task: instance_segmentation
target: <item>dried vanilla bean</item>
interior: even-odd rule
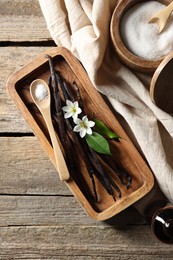
[[[115,173],[120,179],[121,183],[126,186],[127,190],[131,185],[132,181],[132,176],[126,171],[121,167],[117,165],[116,164],[116,163],[111,160],[113,159],[105,155],[100,156],[102,157],[103,161],[113,169]],[[81,97],[79,89],[75,81],[73,81],[73,86],[76,93],[79,104],[83,111],[84,108],[84,105]],[[126,180],[123,179],[125,178]]]
[[[115,164],[116,163],[111,160],[113,159],[107,156],[101,155],[100,155],[104,162],[111,168],[112,168],[117,175],[120,179],[122,184],[126,186],[127,190],[129,188],[131,184],[132,178],[128,172],[127,172],[122,168],[121,168]],[[79,103],[81,108],[83,109],[84,107],[83,103],[78,86],[77,85],[74,80],[73,82],[73,86],[75,90],[77,97]],[[117,187],[116,191],[117,190],[119,194],[120,197],[121,195],[119,188]],[[127,182],[123,179],[126,178],[127,180]],[[115,188],[115,185],[114,186]]]
[[[91,162],[95,168],[94,174],[97,170],[97,177],[98,179],[102,184],[110,195],[116,200],[114,194],[114,193],[111,186],[111,181],[113,181],[109,179],[107,174],[104,171],[98,159],[96,152],[94,151],[89,147],[84,139],[81,139],[82,145],[84,147],[86,155],[87,153]],[[79,89],[75,81],[73,81],[73,87],[75,91],[79,105],[83,112],[84,109],[84,106],[80,93]],[[116,187],[116,191],[117,189],[119,194],[120,190]],[[114,187],[115,189],[115,185],[113,183]]]
[[[115,187],[119,194],[120,197],[120,191],[114,182],[109,178],[108,178],[107,174],[105,174],[103,169],[102,168],[98,159],[97,156],[93,156],[93,155],[95,152],[93,150],[90,156],[91,149],[88,146],[84,138],[79,140],[76,140],[75,144],[79,142],[80,142],[84,150],[84,154],[82,151],[83,157],[85,157],[84,161],[86,162],[87,161],[86,165],[91,179],[92,179],[93,184],[93,188],[95,187],[95,183],[93,175],[97,169],[98,175],[97,173],[97,177],[108,192],[114,199],[115,200],[113,189],[112,191],[111,182],[115,189]],[[67,96],[63,95],[66,97],[70,94],[71,101],[75,102],[75,99],[71,92],[67,90],[67,85],[65,84],[61,84],[62,89],[63,93],[66,92]],[[74,81],[73,84],[74,87],[75,85],[75,91],[77,94],[78,103],[80,100],[80,107],[84,108],[83,107],[83,105],[81,97],[77,86]],[[96,168],[95,169],[91,168],[91,165],[89,161],[91,161],[92,165]],[[86,158],[89,157],[89,160]],[[75,134],[74,134],[75,136],[77,135]]]
[[[88,146],[85,139],[78,137],[76,133],[73,131],[74,123],[72,119],[64,119],[62,108],[62,103],[65,103],[66,100],[70,100],[73,102],[78,101],[79,105],[83,112],[79,115],[84,116],[84,106],[82,98],[78,87],[75,81],[69,86],[63,79],[60,74],[60,72],[55,70],[53,66],[53,62],[52,58],[48,55],[45,56],[48,58],[51,73],[50,84],[49,84],[53,94],[53,106],[55,111],[52,114],[53,119],[55,127],[59,126],[57,130],[66,154],[67,163],[71,165],[75,170],[76,166],[75,163],[70,153],[70,146],[72,150],[72,148],[75,144],[75,148],[79,153],[86,167],[87,171],[92,183],[93,195],[91,195],[94,202],[98,202],[97,190],[96,188],[95,177],[97,178],[108,193],[110,195],[116,200],[114,190],[118,193],[120,199],[121,195],[121,191],[118,186],[109,174],[105,172],[105,171],[100,160],[104,162],[105,166],[114,171],[119,178],[122,184],[129,188],[131,184],[132,180],[132,176],[121,167],[112,162],[112,159],[106,156],[98,154]],[[81,174],[78,174],[78,178],[85,178],[79,175]],[[80,185],[84,187],[83,183]]]
[[[49,80],[49,85],[52,91],[53,95],[54,104],[55,112],[53,116],[54,120],[57,122],[60,138],[61,141],[64,148],[65,154],[67,159],[67,163],[68,165],[71,169],[74,168],[74,164],[72,160],[69,147],[69,143],[66,136],[66,132],[65,127],[63,114],[62,109],[61,99],[59,91],[58,84],[54,68],[52,59],[49,55],[45,55],[46,59],[47,57],[49,61],[50,73],[51,71],[51,77]]]
[[[89,148],[91,153],[90,159],[95,167],[95,168],[97,172],[96,175],[97,173],[97,177],[102,183],[102,184],[106,189],[108,193],[112,196],[115,201],[116,201],[116,199],[112,188],[111,185],[115,188],[115,182],[114,184],[112,180],[107,173],[106,174],[100,163],[98,159],[97,154],[93,150]],[[116,184],[116,190],[117,190],[119,194],[119,198],[121,196],[121,192]]]
[[[96,189],[95,181],[93,175],[94,170],[93,170],[92,166],[87,158],[87,157],[83,151],[82,147],[81,147],[77,137],[75,133],[73,131],[73,127],[72,127],[69,119],[65,119],[65,121],[62,114],[62,108],[60,96],[59,91],[58,85],[60,87],[64,96],[65,100],[70,98],[69,96],[70,94],[74,101],[73,95],[66,89],[68,89],[65,84],[66,83],[62,81],[60,76],[59,76],[58,72],[54,70],[53,65],[52,59],[49,55],[45,56],[49,59],[49,63],[51,72],[51,81],[53,81],[54,96],[55,102],[55,106],[56,112],[58,116],[58,124],[63,124],[63,129],[61,125],[60,132],[60,137],[63,138],[62,144],[64,145],[64,141],[68,139],[66,138],[65,140],[65,134],[66,136],[65,130],[64,123],[66,123],[66,125],[69,131],[70,131],[70,135],[73,136],[73,142],[75,137],[75,143],[80,151],[84,160],[88,173],[91,179],[94,193],[94,202],[96,202],[97,204],[98,199]],[[72,161],[70,155],[68,156],[69,152],[68,154],[67,146],[65,146],[65,150],[67,153],[68,161]],[[57,90],[55,93],[55,89]],[[66,141],[65,145],[66,145],[67,141]]]
[[[101,155],[101,157],[105,162],[106,160],[107,165],[110,167],[120,180],[123,185],[126,186],[126,190],[127,189],[131,186],[132,180],[132,176],[125,170],[113,161],[110,157],[105,155]]]
[[[81,142],[86,154],[88,155],[89,159],[94,167],[95,168],[94,173],[100,182],[111,196],[112,196],[115,201],[116,199],[113,190],[111,186],[118,192],[120,198],[121,196],[121,192],[117,185],[115,183],[111,178],[112,177],[108,177],[108,174],[105,173],[96,154],[97,153],[88,147],[88,146],[85,140],[86,139],[80,139],[80,143]],[[84,106],[83,103],[78,86],[76,84],[74,80],[73,82],[73,88],[74,88],[78,103],[79,102],[80,109],[84,110]],[[71,95],[71,101],[76,100],[74,97],[74,96]]]
[[[72,92],[69,87],[68,87],[66,82],[61,79],[60,75],[57,71],[57,75],[61,80],[59,80],[60,85],[64,96],[65,100],[68,99],[72,101],[73,102],[77,101],[76,100],[73,93]]]
[[[94,170],[92,166],[92,165],[88,159],[87,154],[84,152],[79,140],[75,133],[73,131],[74,124],[73,124],[72,120],[68,119],[65,119],[66,124],[69,131],[70,131],[70,135],[73,136],[73,141],[78,148],[79,152],[82,156],[83,160],[85,164],[89,175],[92,182],[92,185],[94,193],[94,201],[97,202],[98,200],[96,189],[95,181],[94,178],[93,173],[94,175]],[[63,81],[62,80],[59,74],[59,72],[55,71],[56,78],[61,89],[64,97],[65,101],[68,99],[72,101],[73,103],[75,100],[75,98],[73,94],[67,86],[65,82]]]
[[[81,109],[82,109],[82,112],[84,110],[84,106],[81,96],[79,89],[75,81],[73,81],[73,87],[75,91],[77,98],[77,100]]]
[[[58,82],[59,86],[60,87],[64,97],[65,101],[67,100],[71,100],[73,103],[75,100],[75,98],[74,98],[72,93],[68,91],[70,90],[68,89],[66,83],[63,81],[62,80],[59,74],[60,73],[56,71],[56,78]]]
[[[131,186],[132,182],[132,176],[124,169],[120,166],[117,165],[116,168],[117,166],[117,170],[119,173],[119,175],[123,175],[123,177],[127,179],[126,189],[127,187],[127,189]]]
[[[72,139],[75,144],[76,148],[77,148],[78,152],[83,160],[87,169],[87,170],[92,182],[92,185],[94,193],[94,202],[97,202],[98,200],[98,198],[96,188],[95,181],[93,176],[94,172],[94,170],[89,160],[88,161],[88,157],[87,155],[84,151],[78,138],[74,132],[73,129],[72,125],[69,119],[66,119],[65,121],[68,129],[69,131],[69,133]]]

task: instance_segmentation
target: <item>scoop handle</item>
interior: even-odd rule
[[[63,155],[57,139],[54,128],[52,122],[51,116],[50,114],[50,110],[46,109],[42,109],[41,112],[42,114],[48,129],[52,144],[54,152],[56,163],[56,167],[59,174],[60,179],[63,181],[67,181],[70,177],[68,169]]]
[[[163,18],[161,19],[165,18],[163,19],[167,20],[171,14],[173,10],[173,0],[169,5],[164,8],[160,13],[161,13]]]

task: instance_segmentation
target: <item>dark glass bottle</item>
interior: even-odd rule
[[[151,229],[154,235],[161,241],[165,243],[173,244],[173,205],[167,205],[168,202],[166,198],[161,191],[158,186],[156,182],[152,190],[144,197],[140,200],[134,204],[135,208],[142,214],[151,225]]]
[[[173,206],[167,206],[163,208],[162,208],[155,212],[155,213],[152,218],[151,225],[152,230],[158,239],[165,243],[173,243]]]

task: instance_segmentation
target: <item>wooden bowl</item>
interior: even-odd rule
[[[138,200],[150,191],[154,183],[153,176],[145,161],[138,152],[101,96],[97,90],[93,86],[81,64],[68,50],[62,47],[57,48],[53,48],[41,54],[31,62],[12,75],[8,81],[7,86],[9,94],[37,137],[42,147],[46,152],[53,163],[56,166],[54,154],[46,126],[42,116],[38,112],[34,110],[32,105],[33,103],[29,90],[30,85],[33,80],[39,78],[44,80],[48,80],[50,73],[48,61],[45,57],[45,53],[51,56],[56,70],[59,72],[69,85],[71,82],[75,81],[79,88],[82,98],[85,102],[86,106],[85,114],[90,115],[94,112],[96,118],[104,123],[108,128],[117,133],[117,135],[122,137],[119,142],[115,141],[111,141],[111,147],[113,150],[112,160],[123,166],[132,176],[132,185],[127,189],[119,180],[114,172],[107,167],[105,169],[108,175],[110,174],[121,190],[123,196],[119,197],[116,195],[116,201],[109,195],[99,181],[96,179],[97,190],[99,200],[97,204],[94,204],[90,197],[87,197],[91,187],[91,180],[79,152],[76,150],[75,146],[71,147],[71,153],[76,159],[78,166],[75,170],[70,172],[70,179],[65,182],[86,212],[93,218],[97,220],[105,220],[115,215],[129,206]],[[63,147],[60,139],[58,137],[58,140],[63,151]]]
[[[172,115],[173,115],[173,101],[172,103],[173,97],[173,89],[172,85],[173,79],[173,75],[172,71],[173,67],[173,51],[169,54],[168,54],[160,64],[154,73],[150,83],[150,96],[152,100],[159,108],[168,113]]]
[[[127,48],[123,42],[120,31],[120,26],[122,18],[127,11],[135,5],[141,3],[139,2],[144,2],[144,0],[123,0],[119,2],[114,11],[112,16],[110,29],[111,31],[111,36],[114,47],[121,61],[126,65],[133,69],[143,72],[154,72],[155,70],[159,65],[162,60],[162,59],[150,61],[151,60],[146,60],[136,55],[131,52]],[[166,5],[167,5],[172,1],[170,0],[158,0],[158,2],[160,2]]]

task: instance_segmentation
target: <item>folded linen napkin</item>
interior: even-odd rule
[[[39,0],[40,5],[46,21],[48,29],[53,39],[58,46],[63,46],[67,48],[81,61],[87,72],[94,86],[101,92],[107,96],[113,107],[120,115],[122,125],[139,150],[143,153],[155,176],[161,189],[170,201],[173,202],[173,144],[173,118],[168,114],[156,107],[152,102],[149,95],[149,85],[150,79],[148,76],[133,72],[122,64],[118,59],[112,47],[110,37],[110,22],[113,11],[119,1],[112,0]]]

